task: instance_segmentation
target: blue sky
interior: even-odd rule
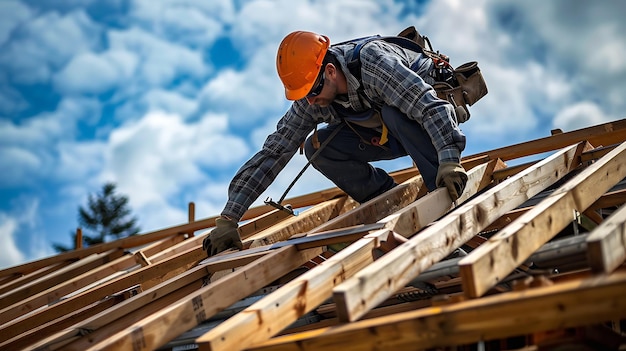
[[[275,50],[284,36],[294,30],[309,30],[328,35],[334,43],[371,34],[392,35],[413,24],[440,50],[450,56],[455,67],[470,60],[478,60],[490,93],[472,108],[472,118],[462,127],[468,139],[465,155],[544,136],[553,128],[572,130],[625,117],[626,76],[625,1],[447,0],[432,1],[368,0],[303,1],[283,0],[0,0],[0,241],[0,269],[54,254],[51,243],[72,244],[70,234],[76,228],[78,208],[108,180],[117,183],[119,193],[127,196],[143,232],[184,223],[187,219],[187,203],[196,203],[196,219],[219,214],[226,199],[227,186],[234,172],[257,150],[289,105],[275,71]],[[297,155],[257,204],[268,196],[277,199],[305,162],[304,156]],[[294,196],[332,187],[331,183],[311,168],[288,194]],[[407,158],[379,164],[391,171],[409,167]]]

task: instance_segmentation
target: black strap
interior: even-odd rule
[[[353,51],[352,57],[348,63],[347,61],[347,66],[351,74],[356,77],[360,82],[361,78],[361,69],[360,52],[363,46],[375,40],[382,40],[386,42],[391,43],[412,51],[420,53],[424,53],[424,51],[420,45],[409,39],[397,36],[384,36],[385,37],[378,35],[359,39]]]

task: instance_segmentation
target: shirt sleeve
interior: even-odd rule
[[[375,41],[364,46],[361,51],[362,79],[365,93],[371,98],[379,103],[396,107],[410,118],[422,125],[429,135],[438,153],[439,162],[460,162],[460,156],[465,147],[466,140],[455,119],[453,106],[448,102],[438,98],[432,86],[425,82],[423,78],[409,68],[416,55],[394,45],[380,41]]]
[[[249,207],[269,186],[293,156],[307,136],[314,128],[317,122],[312,116],[310,107],[306,105],[306,101],[301,100],[293,103],[291,107],[279,121],[275,131],[267,137],[261,149],[239,169],[231,181],[228,192],[228,200],[221,214],[239,221]]]

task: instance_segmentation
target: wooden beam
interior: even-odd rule
[[[291,281],[277,291],[259,301],[195,340],[201,350],[241,350],[248,346],[268,339],[288,326],[304,314],[317,307],[331,296],[333,287],[337,285],[374,261],[373,249],[386,245],[388,249],[398,244],[395,240],[394,231],[398,230],[400,235],[410,236],[422,227],[437,219],[453,206],[446,189],[439,189],[408,205],[411,210],[403,209],[379,221],[385,228],[370,233],[333,256],[323,263]],[[483,179],[490,178],[496,161],[472,169],[468,175],[468,185],[460,201],[470,197],[487,184]],[[404,191],[397,191],[395,196],[402,196]],[[322,233],[310,236],[316,239]]]
[[[73,339],[87,331],[92,331],[85,339],[74,342],[70,349],[82,349],[102,341],[107,337],[123,329],[130,327],[141,320],[140,316],[146,316],[164,308],[170,304],[165,301],[172,301],[170,295],[201,279],[205,278],[207,274],[247,264],[262,256],[250,254],[235,258],[235,254],[242,255],[245,251],[232,254],[219,255],[212,257],[199,266],[193,268],[177,277],[145,291],[131,300],[123,302],[96,316],[80,324],[73,326],[72,329],[43,341],[38,345],[47,347],[51,349],[61,345],[65,345]],[[323,235],[313,237],[291,240],[273,245],[274,250],[270,252],[262,252],[263,255],[273,254],[277,248],[287,246],[295,246],[299,251],[325,245],[330,240]],[[352,235],[349,233],[344,233],[342,242]],[[340,233],[328,233],[336,236]],[[16,340],[12,345],[19,345]],[[39,337],[45,336],[38,333]],[[168,296],[164,300],[162,296]]]
[[[306,232],[337,216],[358,205],[359,204],[346,197],[330,200],[314,206],[296,216],[291,216],[277,224],[257,233],[249,238],[252,242],[250,247],[255,247],[267,245],[281,241],[286,240],[293,235]]]
[[[92,270],[60,282],[49,288],[31,296],[25,296],[20,300],[0,310],[0,325],[9,322],[49,304],[55,303],[64,296],[69,295],[75,292],[121,271],[130,269],[137,264],[134,256],[129,255],[125,255],[105,264],[100,265]],[[174,236],[169,238],[163,239],[144,248],[142,251],[148,256],[155,253],[161,257],[168,255],[169,250],[176,250],[169,247],[173,244],[178,243],[182,240],[182,236]]]
[[[464,162],[478,160],[482,162],[499,158],[506,161],[511,159],[555,150],[586,139],[593,145],[610,145],[621,142],[626,139],[626,119],[624,119],[595,126],[564,133],[472,155],[463,158]],[[0,278],[17,274],[26,274],[50,265],[87,256],[95,253],[107,251],[116,248],[132,248],[144,245],[169,236],[213,227],[216,216],[197,221],[163,229],[114,241],[64,253],[16,266],[0,270]],[[314,193],[292,198],[286,199],[284,203],[289,203],[295,208],[309,206],[340,196],[345,196],[345,193],[337,188],[330,188]],[[245,220],[257,217],[274,210],[271,206],[265,205],[249,209],[241,220]],[[400,183],[418,174],[414,166],[405,170],[389,173]]]
[[[54,274],[54,272],[70,265],[74,262],[70,261],[66,261],[60,263],[54,264],[50,266],[46,267],[40,269],[24,275],[19,275],[17,273],[14,277],[9,277],[2,281],[3,284],[0,287],[0,294],[4,294],[21,286],[30,282],[35,281],[41,278],[50,274]]]
[[[434,191],[429,193],[421,199],[390,215],[382,220],[386,225],[386,228],[406,238],[409,238],[451,210],[454,206],[445,188],[439,188]],[[493,172],[505,165],[499,160],[495,160],[485,164],[481,165],[468,172],[468,180],[465,191],[461,195],[456,203],[462,203],[486,187],[490,183],[486,180],[491,180]]]
[[[68,327],[90,316],[107,310],[124,300],[124,291],[120,293],[110,296],[91,304],[71,310],[59,318],[52,321],[47,321],[12,338],[0,342],[0,350],[32,350],[28,346],[41,338]]]
[[[303,264],[321,253],[321,249],[317,248],[303,251],[299,251],[293,246],[286,246],[271,253],[245,266],[231,274],[219,280],[204,287],[175,304],[169,306],[149,316],[97,344],[91,344],[86,340],[79,350],[85,350],[87,346],[100,350],[152,350],[158,348],[182,333],[198,325],[213,315]]]
[[[622,264],[626,258],[626,205],[623,205],[592,232],[587,239],[587,257],[589,265],[594,272],[599,272],[610,273]]]
[[[254,343],[268,339],[309,311],[317,306],[330,296],[333,287],[352,275],[357,271],[373,261],[372,251],[380,241],[385,240],[392,233],[383,229],[368,235],[364,238],[367,242],[359,241],[359,244],[349,246],[311,270],[296,278],[274,292],[219,325],[196,340],[200,350],[241,350]]]
[[[175,278],[143,291],[139,294],[77,324],[49,337],[46,336],[60,329],[50,329],[47,334],[38,327],[20,335],[21,339],[30,339],[25,341],[21,340],[15,340],[6,346],[17,345],[15,349],[22,348],[22,345],[30,345],[35,340],[39,340],[33,348],[44,348],[48,350],[56,349],[73,341],[82,336],[86,336],[92,343],[96,343],[117,332],[128,327],[142,319],[136,316],[147,316],[172,303],[165,303],[165,301],[174,301],[183,297],[177,294],[189,286],[200,283],[193,288],[194,293],[208,276],[219,271],[244,266],[269,253],[264,251],[262,254],[252,255],[230,259],[224,256],[219,260],[199,265],[181,274]],[[126,317],[132,313],[134,317]],[[33,340],[32,335],[38,335]],[[0,344],[1,350],[4,344]],[[167,300],[162,298],[167,296]],[[152,306],[157,303],[157,307]]]
[[[244,224],[240,225],[239,229],[242,240],[246,240],[253,235],[287,218],[292,216],[286,212],[276,209],[255,218],[251,220]]]
[[[620,206],[626,203],[626,190],[618,190],[616,191],[607,193],[603,195],[584,212],[585,215],[590,211],[597,211],[607,207]],[[483,230],[487,232],[491,231],[500,230],[531,209],[532,205],[528,207],[521,208],[510,211],[489,225],[489,226]]]
[[[307,235],[313,235],[319,232],[361,224],[373,223],[393,214],[397,211],[406,207],[410,204],[426,195],[428,189],[424,186],[421,174],[407,180],[393,189],[367,202],[362,204],[358,207],[335,218],[317,227],[313,230],[307,233]],[[484,163],[470,169],[468,175],[470,178],[466,187],[467,189],[457,202],[460,203],[468,198],[467,194],[475,194],[478,189],[482,189],[488,185],[491,181],[492,173],[497,170],[507,167],[501,160],[495,160],[493,161]],[[429,209],[425,208],[420,211],[425,211]],[[434,208],[432,212],[438,212]],[[433,204],[433,202],[429,201],[427,202]],[[437,213],[445,213],[440,211]]]
[[[543,331],[588,325],[626,318],[626,272],[622,270],[611,274],[566,281],[555,285],[535,288],[519,292],[510,292],[459,302],[449,305],[426,308],[306,332],[278,337],[249,349],[256,351],[323,351],[327,350],[362,351],[377,349],[392,350],[427,349],[470,344],[482,341],[495,340]]]
[[[611,207],[619,207],[626,203],[626,189],[624,190],[618,190],[608,193],[604,195],[589,208],[593,210],[598,210]]]
[[[595,146],[605,146],[623,142],[626,138],[626,119],[615,121],[590,127],[546,137],[480,153],[470,156],[477,157],[487,155],[492,159],[499,158],[505,161],[509,160],[556,150],[579,142],[586,141]]]
[[[473,298],[481,296],[507,276],[533,253],[574,220],[574,211],[582,212],[599,198],[609,189],[626,176],[626,143],[624,143],[585,169],[549,195],[534,207],[498,233],[459,262],[461,276],[466,297]]]
[[[62,339],[57,343],[49,345],[44,345],[46,351],[59,350],[87,350],[89,346],[105,340],[116,333],[141,320],[147,316],[160,311],[172,305],[177,304],[180,300],[185,299],[188,295],[196,293],[202,286],[202,281],[196,281],[192,283],[181,287],[167,295],[160,297],[151,303],[143,306],[139,309],[134,311],[128,311],[118,319],[97,329],[88,329],[74,330],[78,333],[72,338]],[[117,304],[109,309],[100,313],[100,315],[116,308],[121,304]],[[90,328],[95,325],[89,325]]]
[[[197,247],[186,252],[181,253],[173,257],[168,260],[140,268],[125,275],[102,284],[93,289],[82,292],[59,302],[18,319],[10,321],[0,326],[0,341],[4,341],[46,322],[50,321],[79,308],[86,306],[103,298],[135,285],[141,284],[145,281],[161,276],[172,270],[189,263],[204,258],[206,254],[201,247]]]
[[[199,289],[202,285],[202,281],[209,273],[206,267],[196,267],[173,280],[166,282],[147,290],[143,291],[137,295],[88,318],[84,318],[78,323],[64,329],[52,329],[42,330],[41,326],[32,329],[20,335],[20,338],[16,338],[9,343],[0,344],[0,348],[5,347],[9,349],[22,349],[29,345],[28,349],[37,349],[54,350],[84,336],[94,342],[103,335],[112,335],[111,329],[118,331],[137,321],[130,322],[125,316],[133,314],[137,320],[137,315],[148,315],[151,305],[158,301],[160,308],[164,308],[163,301],[172,303],[183,297],[177,293],[185,291],[187,286],[193,286],[192,291],[188,291],[185,295]],[[56,320],[49,323],[56,323]]]
[[[339,318],[343,321],[354,321],[382,302],[425,270],[448,255],[483,229],[490,223],[538,193],[568,173],[578,162],[578,157],[583,150],[583,143],[559,151],[537,164],[523,171],[464,203],[447,215],[354,276],[334,289],[333,297],[337,305]]]
[[[25,274],[50,265],[69,260],[76,260],[93,254],[120,248],[125,249],[133,248],[149,244],[174,235],[183,235],[189,232],[208,228],[214,226],[215,216],[207,219],[159,230],[153,232],[140,235],[136,235],[117,240],[80,249],[62,253],[46,258],[0,270],[0,277],[7,275],[18,274]]]
[[[392,189],[329,221],[309,231],[306,235],[313,235],[320,232],[362,224],[367,224],[374,223],[394,212],[406,206],[422,196],[426,194],[427,190],[420,174],[409,179]]]
[[[58,285],[68,280],[102,265],[106,264],[120,257],[124,254],[123,250],[112,250],[108,252],[100,254],[95,254],[75,262],[70,265],[45,276],[22,285],[10,291],[0,295],[0,309],[4,308],[20,301],[50,288]]]

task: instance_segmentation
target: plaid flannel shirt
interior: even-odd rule
[[[432,86],[433,80],[427,74],[432,68],[432,61],[423,55],[377,39],[363,46],[361,54],[363,92],[367,95],[367,100],[360,97],[357,91],[359,80],[350,74],[346,64],[351,56],[355,45],[350,43],[333,46],[329,49],[333,52],[340,62],[348,83],[348,100],[353,110],[360,111],[370,108],[370,102],[377,106],[392,105],[423,126],[429,135],[438,153],[439,162],[460,162],[460,155],[465,146],[465,137],[459,128],[454,117],[453,106],[445,101],[438,99]],[[254,201],[265,191],[319,122],[335,123],[340,120],[333,108],[309,105],[305,98],[294,102],[278,123],[276,131],[268,136],[261,150],[257,153],[239,169],[230,184],[228,193],[229,197],[222,214],[236,220],[240,219]],[[414,71],[407,67],[419,67]]]

